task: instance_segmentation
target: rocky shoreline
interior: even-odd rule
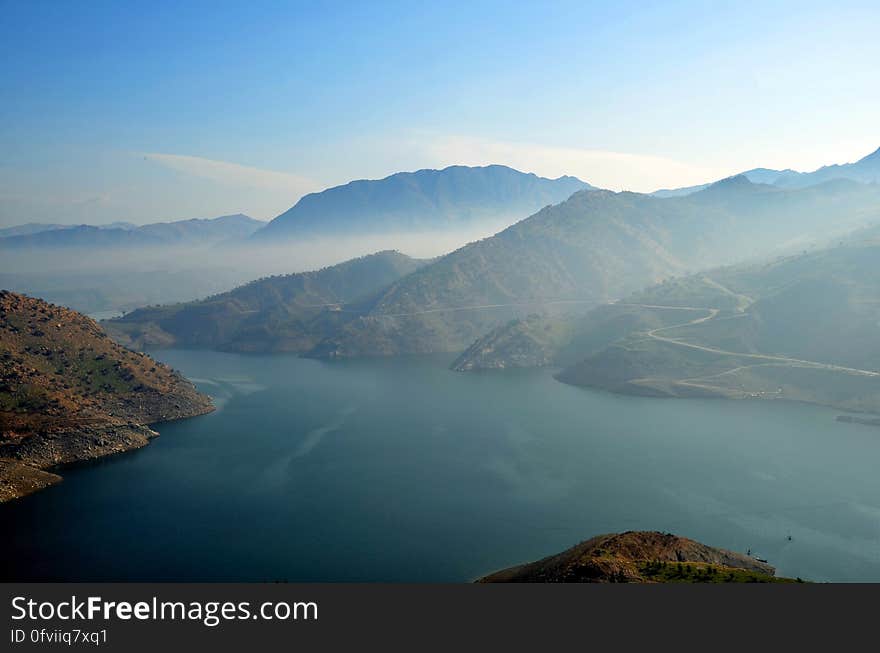
[[[113,342],[93,320],[69,309],[7,291],[0,291],[0,503],[19,498],[60,482],[63,478],[57,472],[65,466],[143,447],[159,434],[149,425],[205,414],[214,410],[211,400],[179,373],[144,354],[128,350]]]
[[[63,478],[59,472],[66,466],[76,463],[90,461],[144,447],[160,433],[146,425],[133,422],[118,421],[109,423],[87,424],[50,429],[32,434],[20,440],[0,443],[0,503],[23,497],[61,482]],[[205,414],[214,411],[213,406],[209,403],[192,404],[189,411],[179,410],[177,414],[152,422],[154,424]]]

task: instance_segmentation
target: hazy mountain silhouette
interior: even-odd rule
[[[453,166],[440,170],[427,169],[414,172],[400,172],[380,180],[358,180],[303,197],[290,209],[273,220],[254,236],[258,240],[340,234],[348,235],[399,232],[417,232],[472,228],[483,225],[506,226],[533,213],[544,206],[562,201],[578,190],[592,187],[576,178],[567,176],[552,180],[525,173],[499,164],[482,167]]]
[[[194,219],[155,223],[139,226],[122,223],[104,226],[80,225],[75,226],[30,224],[9,228],[0,233],[0,248],[19,249],[76,247],[81,248],[136,247],[189,245],[217,243],[228,240],[241,240],[251,235],[266,223],[241,214],[236,214],[210,219]]]
[[[825,166],[812,172],[799,172],[791,169],[779,170],[764,168],[757,168],[740,173],[754,183],[775,185],[784,188],[802,188],[830,181],[841,179],[865,183],[880,183],[880,148],[874,152],[853,163]],[[712,184],[706,184],[674,189],[662,189],[651,194],[658,197],[674,197],[688,195],[706,188]]]
[[[270,302],[250,309],[264,316],[249,318],[266,324],[260,347],[271,350],[281,338],[287,350],[323,357],[461,351],[480,336],[513,318],[538,309],[584,306],[614,299],[672,275],[766,255],[795,245],[807,236],[821,237],[880,219],[880,187],[838,181],[795,191],[754,183],[741,176],[724,180],[688,197],[662,199],[637,193],[588,190],[577,192],[566,201],[544,209],[492,237],[471,243],[358,299],[340,298],[329,300],[350,302],[325,322],[310,317],[306,326],[295,316],[268,321],[264,318],[276,307]],[[200,328],[187,331],[186,343],[191,346],[219,346],[211,335],[225,323],[224,314],[204,313]],[[126,317],[126,328],[135,342],[149,332],[156,317],[138,313]],[[237,347],[224,338],[223,348]],[[178,333],[172,333],[172,341],[181,341]],[[164,332],[174,326],[163,321]]]

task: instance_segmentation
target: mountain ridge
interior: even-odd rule
[[[324,235],[430,231],[478,227],[482,225],[496,226],[503,221],[509,224],[532,213],[543,206],[561,201],[580,189],[593,187],[570,175],[549,179],[498,164],[475,167],[456,165],[440,169],[426,168],[411,172],[398,172],[381,179],[360,179],[304,196],[292,207],[278,216],[253,236],[253,240]]]
[[[318,343],[323,333],[354,317],[354,313],[342,307],[371,299],[372,295],[398,278],[419,268],[424,262],[390,250],[358,258],[311,272],[265,277],[200,300],[172,305],[140,308],[122,317],[105,322],[104,326],[120,342],[137,348],[166,346],[209,347],[238,351],[307,351]]]
[[[545,208],[493,236],[469,244],[397,278],[370,296],[310,324],[327,327],[321,334],[312,330],[297,353],[324,358],[462,351],[481,336],[511,320],[539,310],[569,311],[618,298],[668,277],[717,264],[737,262],[738,258],[764,256],[815,230],[824,234],[833,228],[849,229],[863,221],[880,220],[880,189],[859,185],[851,187],[834,183],[799,190],[781,189],[736,178],[689,197],[663,199],[637,193],[600,190],[580,190],[563,202]],[[126,317],[127,327],[133,334],[147,327],[137,321],[144,313]],[[191,345],[211,347],[209,338]]]
[[[101,225],[46,225],[47,229],[27,230],[0,238],[0,248],[17,249],[75,247],[80,248],[101,247],[142,247],[215,244],[228,240],[239,240],[249,236],[266,223],[242,214],[232,214],[211,218],[197,218],[168,222],[159,222],[142,225],[105,226]],[[9,230],[27,228],[26,224]]]
[[[744,176],[754,183],[762,183],[785,188],[804,188],[838,179],[847,179],[861,183],[880,184],[880,147],[873,152],[853,162],[841,164],[833,164],[822,166],[812,171],[802,172],[791,169],[778,170],[767,168],[754,168],[732,176]],[[657,190],[650,194],[659,197],[675,197],[684,196],[701,191],[718,182],[711,182],[687,187]]]

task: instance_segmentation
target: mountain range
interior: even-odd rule
[[[801,188],[839,179],[844,179],[863,183],[880,184],[880,148],[872,153],[853,163],[828,165],[811,172],[799,172],[791,169],[779,170],[764,168],[757,168],[746,171],[740,174],[754,183],[774,185],[783,188]],[[711,184],[708,183],[694,186],[675,189],[663,189],[651,193],[658,197],[670,197],[687,195],[705,189]]]
[[[150,344],[181,342],[193,346],[292,351],[317,357],[339,357],[461,351],[489,331],[535,310],[567,311],[613,300],[668,277],[726,263],[761,257],[880,220],[880,187],[839,180],[803,189],[792,190],[752,183],[742,176],[721,181],[687,197],[659,198],[635,193],[594,190],[580,191],[489,238],[468,245],[365,292],[357,298],[333,296],[334,306],[317,311],[305,326],[298,314],[273,313],[273,303],[246,307],[266,331],[253,331],[245,342],[216,336],[241,319],[236,310],[209,311],[200,302],[135,312],[107,326],[115,330],[122,327],[133,342],[149,342],[158,322],[165,334]],[[169,319],[168,313],[190,315],[185,322]]]
[[[236,214],[209,219],[193,219],[170,222],[161,222],[139,226],[122,223],[98,226],[86,225],[69,226],[48,224],[32,224],[0,230],[0,248],[18,250],[42,248],[96,248],[185,246],[215,244],[227,241],[238,241],[246,238],[266,224],[242,214]]]
[[[27,223],[25,224],[2,228],[0,228],[0,238],[4,238],[14,236],[26,236],[48,231],[70,229],[75,225],[67,224],[44,223]],[[133,229],[138,227],[132,223],[124,222],[115,222],[109,224],[101,225],[97,225],[98,228],[105,229]]]
[[[501,165],[471,167],[458,165],[445,168],[400,172],[379,180],[358,180],[304,196],[294,206],[266,224],[239,214],[207,220],[187,220],[138,226],[125,222],[96,226],[29,223],[0,229],[0,247],[20,248],[70,246],[145,245],[212,242],[250,238],[254,242],[267,243],[320,236],[365,235],[504,228],[548,205],[560,203],[577,191],[596,188],[572,176],[549,179]],[[755,168],[739,174],[753,183],[792,189],[803,188],[836,180],[845,180],[871,184],[880,183],[880,153],[879,149],[855,162],[824,166],[812,172]],[[685,196],[707,189],[712,182],[694,186],[656,191],[650,195],[662,198]]]
[[[532,315],[503,324],[477,340],[453,364],[453,369],[464,371],[491,368],[557,366],[564,368],[556,378],[574,385],[596,387],[620,393],[668,397],[710,397],[793,400],[822,404],[849,411],[880,413],[880,350],[875,333],[880,319],[880,240],[844,240],[839,245],[764,262],[719,268],[667,280],[615,302],[601,305],[581,316]]]
[[[274,219],[253,237],[259,241],[320,236],[352,235],[457,230],[507,226],[533,213],[544,206],[562,201],[577,191],[593,187],[574,177],[566,176],[555,179],[548,179],[500,165],[481,167],[453,166],[440,170],[431,169],[397,173],[380,180],[359,180],[304,196],[291,208]]]

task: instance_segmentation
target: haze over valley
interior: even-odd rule
[[[12,3],[6,8],[0,41],[0,115],[0,509],[0,576],[7,581],[792,583],[880,581],[880,178],[877,5],[854,1],[830,8],[820,3],[507,3],[479,0],[466,4],[233,4],[214,7]]]

